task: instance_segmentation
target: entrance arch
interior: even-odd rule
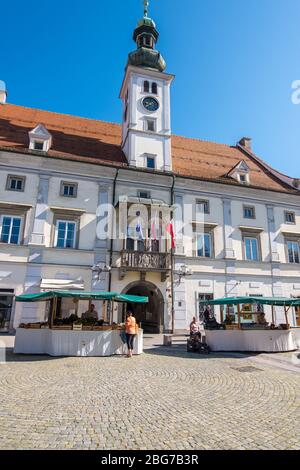
[[[141,304],[127,303],[127,309],[131,309],[138,323],[139,323],[146,333],[162,333],[164,328],[164,298],[159,288],[153,283],[146,281],[135,281],[127,285],[123,290],[121,294],[145,296],[149,298],[149,304]],[[123,306],[119,312],[119,316],[124,320],[125,311]]]

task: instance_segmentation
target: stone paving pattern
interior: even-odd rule
[[[260,364],[240,355],[191,355],[178,347],[149,349],[141,356],[130,359],[123,357],[101,358],[53,358],[37,356],[14,356],[12,352],[8,352],[8,362],[0,367],[0,449],[184,449],[300,449],[299,430],[299,403],[300,375],[295,372],[281,369],[264,363]],[[256,367],[248,372],[242,372],[237,369],[247,367]]]

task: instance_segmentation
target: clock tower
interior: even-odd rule
[[[172,171],[171,144],[170,95],[170,87],[175,76],[165,73],[166,64],[161,54],[155,48],[159,35],[154,22],[148,15],[148,1],[144,0],[144,16],[139,22],[133,34],[133,38],[138,48],[129,54],[120,96],[123,104],[122,148],[127,158],[129,165],[163,171]]]

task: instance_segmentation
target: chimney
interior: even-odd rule
[[[1,80],[0,81],[0,105],[3,104],[5,104],[7,96],[7,92],[5,82]]]
[[[240,145],[251,151],[252,149],[252,138],[247,137],[243,137],[239,142],[239,146]]]

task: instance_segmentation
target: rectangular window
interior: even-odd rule
[[[22,176],[8,175],[7,179],[6,188],[8,190],[14,191],[18,191],[22,192],[24,191],[25,183],[25,177]]]
[[[299,243],[296,241],[288,241],[287,243],[288,251],[288,255],[289,263],[295,263],[299,264],[300,262],[300,258]]]
[[[285,211],[285,223],[291,224],[295,224],[296,223],[295,214],[294,212],[289,211]]]
[[[251,206],[244,206],[244,218],[251,219],[255,219],[255,207]]]
[[[245,259],[249,261],[258,261],[259,259],[259,255],[258,242],[257,238],[250,237],[246,237],[244,238],[245,252]]]
[[[138,197],[144,199],[151,199],[151,193],[147,191],[138,191]]]
[[[146,119],[145,122],[145,129],[146,131],[155,132],[156,130],[156,121],[153,119]]]
[[[155,157],[149,157],[148,155],[147,160],[147,168],[151,169],[155,169]]]
[[[200,212],[201,211],[203,211],[203,213],[208,214],[210,213],[210,204],[208,200],[197,200],[196,203],[196,210]]]
[[[198,234],[197,237],[197,256],[201,257],[210,258],[212,257],[211,234],[205,233],[203,234]]]
[[[44,150],[44,142],[38,141],[34,141],[34,150],[44,151],[42,150]]]
[[[0,228],[1,232],[0,241],[3,243],[12,244],[16,244],[16,245],[20,243],[21,227],[22,219],[19,217],[9,216],[7,215],[1,217],[1,226]]]
[[[77,197],[77,191],[78,185],[77,183],[67,182],[62,181],[61,184],[61,188],[60,195],[64,197],[73,197],[73,198]]]
[[[56,224],[55,243],[55,247],[60,248],[75,248],[76,238],[76,222],[60,220],[58,220]]]

